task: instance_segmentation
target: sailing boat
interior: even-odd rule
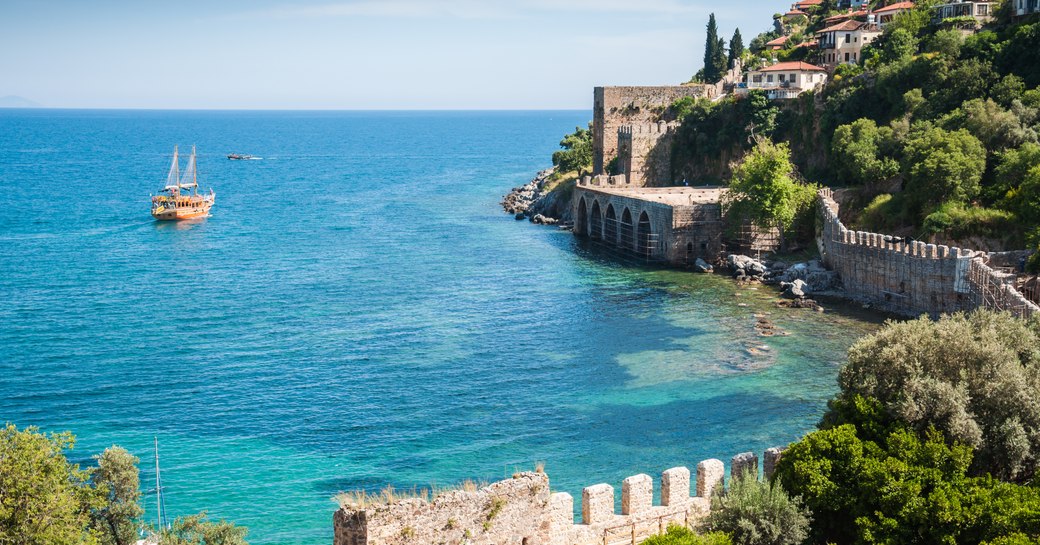
[[[166,184],[158,196],[153,196],[151,200],[151,214],[158,220],[178,220],[198,218],[207,216],[215,200],[215,193],[211,188],[208,194],[199,194],[198,187],[195,145],[192,150],[188,165],[182,176],[179,171],[178,149],[175,145],[172,163],[167,178]]]

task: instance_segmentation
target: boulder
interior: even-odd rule
[[[781,283],[781,286],[784,290],[784,295],[788,297],[797,298],[803,298],[807,295],[812,292],[812,288],[805,281],[798,279],[791,282],[785,282]]]
[[[819,270],[810,270],[805,279],[812,292],[818,292],[827,291],[838,287],[839,283],[838,275],[835,271]]]
[[[713,272],[713,267],[708,263],[701,258],[697,258],[694,265],[694,270],[701,273],[708,273]]]
[[[727,258],[727,263],[737,277],[743,276],[756,277],[763,275],[766,271],[766,267],[761,262],[747,256],[731,254]]]
[[[514,215],[516,220],[522,220],[526,217],[524,213],[520,212],[519,212]]]

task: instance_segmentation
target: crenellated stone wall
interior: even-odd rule
[[[830,189],[824,188],[818,193],[818,207],[822,224],[817,241],[822,258],[826,265],[838,272],[848,298],[870,304],[887,311],[907,316],[956,312],[982,307],[1008,311],[1021,316],[1028,316],[1040,312],[1039,308],[1014,289],[1014,274],[998,271],[991,262],[1001,259],[995,254],[921,242],[881,234],[848,230],[838,218],[838,206]]]
[[[618,129],[618,169],[621,174],[625,175],[629,183],[634,186],[660,187],[672,185],[671,172],[671,148],[673,137],[680,124],[660,122],[656,123],[623,126]]]
[[[605,173],[606,165],[618,155],[618,129],[624,126],[636,126],[653,124],[660,120],[662,113],[676,100],[683,97],[706,98],[714,98],[718,92],[716,86],[700,84],[673,86],[635,86],[595,87],[594,92],[593,125],[593,171],[596,175]]]
[[[691,495],[691,471],[685,467],[670,468],[661,474],[660,505],[653,505],[654,483],[651,475],[641,474],[625,478],[621,485],[621,513],[615,512],[616,492],[611,484],[601,483],[582,489],[581,521],[575,521],[574,498],[568,493],[550,493],[548,476],[537,472],[522,473],[471,492],[457,490],[438,495],[431,503],[421,499],[405,499],[389,505],[343,507],[334,514],[334,545],[386,545],[460,543],[479,545],[635,545],[675,524],[693,527],[709,513],[712,493],[724,485],[725,466],[721,460],[711,459],[697,464],[695,495]],[[758,477],[758,457],[751,452],[734,455],[730,463],[732,477],[747,471]],[[776,448],[765,451],[765,477],[769,479],[783,449]]]

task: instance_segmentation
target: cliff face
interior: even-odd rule
[[[551,168],[538,173],[533,180],[522,186],[514,188],[504,198],[501,204],[506,212],[514,215],[518,220],[527,217],[531,222],[552,224],[570,222],[572,213],[570,203],[574,185],[574,180],[567,180],[557,183],[551,178],[555,172],[555,168]]]

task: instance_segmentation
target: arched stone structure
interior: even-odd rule
[[[653,234],[650,220],[646,210],[643,210],[640,214],[638,223],[636,229],[635,249],[638,254],[642,256],[652,257],[654,254]]]
[[[580,235],[586,235],[588,232],[587,228],[588,224],[588,215],[586,201],[583,196],[579,200],[576,218],[574,225],[574,233]]]
[[[590,219],[589,236],[594,239],[603,239],[603,224],[602,211],[601,211],[598,199],[594,199],[590,214]]]
[[[607,207],[604,220],[604,240],[613,245],[617,245],[618,235],[618,229],[616,213],[612,204],[608,204]]]
[[[625,207],[622,213],[620,222],[619,247],[626,249],[635,249],[634,229],[631,211],[628,207]]]

